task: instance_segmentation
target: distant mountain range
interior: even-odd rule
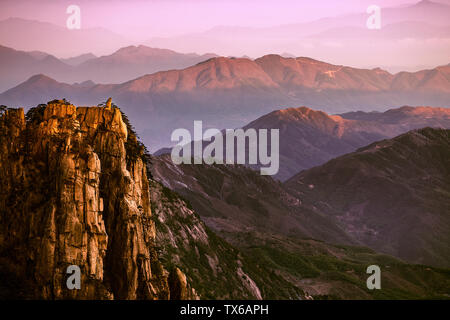
[[[0,46],[0,68],[1,72],[0,79],[0,90],[4,91],[15,85],[19,84],[32,75],[33,75],[45,72],[51,76],[56,77],[60,74],[69,73],[69,66],[55,57],[42,52],[37,51],[29,52],[19,51],[6,47]]]
[[[110,55],[102,56],[94,59],[90,59],[79,65],[74,72],[76,75],[74,81],[91,80],[97,83],[118,83],[130,80],[146,74],[150,74],[158,71],[162,71],[185,68],[216,56],[215,54],[211,54],[199,55],[194,53],[184,54],[165,49],[152,48],[141,45],[139,46],[131,46],[122,48]],[[63,75],[57,79],[64,79]]]
[[[149,45],[173,49],[182,52],[197,50],[201,52],[208,52],[213,51],[222,55],[232,55],[239,56],[246,54],[254,57],[269,53],[277,53],[288,52],[304,56],[316,57],[323,60],[362,67],[376,65],[380,66],[386,63],[386,57],[389,56],[389,71],[396,72],[400,66],[406,66],[410,71],[414,71],[419,62],[426,65],[447,63],[450,34],[450,6],[441,3],[429,1],[421,1],[414,4],[403,5],[392,7],[381,8],[381,30],[369,30],[366,26],[366,22],[370,15],[365,12],[328,17],[310,22],[289,24],[262,28],[235,26],[222,26],[213,28],[207,31],[163,38],[153,38],[148,41]]]
[[[270,53],[278,53],[284,55],[287,51],[295,56],[308,56],[338,64],[343,64],[367,68],[373,66],[385,66],[390,72],[407,71],[417,71],[420,65],[429,68],[447,62],[450,37],[450,5],[429,1],[421,1],[413,4],[381,8],[381,30],[369,30],[365,24],[370,15],[364,12],[325,17],[314,21],[271,26],[267,27],[217,26],[205,31],[167,37],[141,38],[139,43],[145,44],[151,47],[166,48],[182,53],[197,52],[201,54],[213,52],[223,56],[239,57],[244,56],[257,57]],[[117,50],[138,43],[123,36],[102,28],[83,28],[79,30],[69,30],[64,26],[43,22],[18,18],[11,18],[0,21],[0,44],[23,51],[42,51],[61,58],[74,57],[91,52],[97,56],[108,54]],[[148,23],[139,29],[149,27]],[[130,33],[128,38],[135,38]],[[389,63],[385,62],[388,55]],[[66,79],[56,79],[62,82]]]
[[[70,30],[66,27],[57,25],[51,23],[12,17],[5,20],[0,21],[0,41],[2,45],[25,51],[38,51],[47,52],[59,57],[71,57],[86,53],[95,50],[94,54],[105,54],[116,50],[122,47],[130,45],[131,41],[122,36],[103,28],[82,28],[78,30]]]
[[[0,77],[0,92],[9,89],[25,81],[34,75],[43,73],[62,82],[75,83],[91,80],[96,83],[118,83],[127,81],[141,76],[159,71],[184,68],[216,56],[213,54],[202,55],[192,54],[182,54],[170,50],[153,48],[142,46],[131,46],[122,48],[111,54],[99,57],[89,53],[66,59],[59,59],[52,55],[38,51],[25,52],[12,49],[0,45],[0,69],[2,73]]]
[[[393,75],[380,69],[361,69],[335,65],[307,58],[286,58],[276,55],[268,55],[255,60],[219,57],[210,59],[181,70],[162,71],[119,84],[96,85],[89,83],[71,85],[59,82],[43,75],[34,76],[21,84],[0,94],[0,103],[10,106],[33,106],[38,101],[44,103],[57,97],[64,97],[77,104],[89,104],[93,101],[103,102],[109,96],[126,111],[146,145],[153,151],[170,145],[170,134],[176,128],[192,128],[193,120],[203,120],[205,127],[228,128],[242,127],[251,121],[269,112],[285,107],[295,107],[306,105],[331,113],[340,113],[359,110],[364,111],[380,110],[407,105],[426,105],[450,107],[450,64],[432,69],[413,73],[404,72]],[[86,65],[102,58],[85,61]]]
[[[89,60],[97,58],[98,57],[91,53],[85,53],[87,54],[82,54],[74,57],[63,59],[59,59],[63,62],[67,64],[72,66],[76,66],[81,64]]]

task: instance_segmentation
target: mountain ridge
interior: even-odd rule
[[[392,139],[381,140],[353,152],[334,159],[322,165],[299,173],[283,184],[306,203],[313,205],[324,214],[338,218],[339,225],[361,242],[379,251],[391,254],[411,262],[446,266],[450,265],[450,255],[447,244],[449,240],[447,231],[450,227],[450,221],[448,215],[450,204],[448,200],[450,175],[449,168],[450,130],[444,129],[425,128],[407,132]]]
[[[370,15],[364,9],[360,12],[320,18],[316,20],[256,28],[254,27],[226,26],[212,28],[204,32],[187,34],[180,36],[149,39],[146,43],[182,51],[191,51],[195,48],[207,52],[213,49],[219,54],[240,56],[245,54],[256,57],[269,52],[290,52],[296,55],[302,55],[320,57],[325,60],[361,67],[384,64],[386,55],[390,57],[391,62],[390,71],[399,70],[399,66],[406,66],[410,71],[417,70],[418,61],[427,60],[426,65],[436,61],[446,62],[448,47],[446,39],[449,38],[449,24],[450,6],[434,2],[430,3],[423,3],[417,2],[404,6],[382,7],[381,30],[368,30],[365,25]],[[407,21],[417,21],[414,25],[405,29],[401,24]],[[420,52],[429,52],[433,54],[427,58]],[[430,28],[422,27],[422,24],[431,24]],[[314,37],[320,33],[323,37]],[[435,39],[439,35],[440,39]]]
[[[304,107],[281,109],[267,114],[242,127],[242,130],[279,129],[279,172],[273,177],[285,181],[300,171],[322,164],[338,156],[355,151],[359,148],[381,139],[392,138],[413,129],[418,129],[423,127],[450,128],[450,108],[420,107],[405,106],[383,112],[374,112],[366,113],[361,111],[335,115],[328,114],[322,111]],[[157,155],[171,153],[171,148],[164,148],[157,151]],[[248,165],[254,169],[259,169],[261,165]],[[209,143],[204,142],[204,147]]]
[[[59,59],[52,55],[38,51],[29,52],[17,50],[4,46],[0,46],[0,67],[5,73],[0,76],[0,91],[9,89],[38,73],[44,73],[58,81],[71,83],[82,82],[90,80],[97,83],[118,83],[127,81],[143,75],[165,70],[178,69],[184,68],[216,56],[212,54],[199,55],[194,53],[185,54],[166,49],[154,48],[141,45],[122,47],[110,54],[97,57],[90,53],[81,55],[66,59]]]
[[[308,58],[285,58],[275,55],[270,55],[254,60],[239,58],[212,58],[184,69],[157,72],[118,84],[99,84],[89,87],[72,86],[62,83],[44,85],[41,93],[27,87],[27,82],[0,94],[0,103],[12,106],[31,106],[37,101],[48,101],[57,96],[64,96],[68,99],[82,105],[109,96],[122,106],[132,120],[144,142],[154,150],[170,145],[170,135],[173,130],[181,127],[190,128],[194,120],[202,120],[210,127],[215,127],[220,129],[241,127],[257,118],[282,106],[291,107],[302,105],[309,105],[332,114],[358,110],[383,110],[388,106],[419,105],[450,106],[450,67],[441,67],[416,73],[401,73],[393,75],[379,69],[360,69],[332,65]]]

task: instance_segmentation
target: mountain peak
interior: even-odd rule
[[[36,74],[28,79],[25,83],[29,83],[44,82],[57,82],[57,81],[43,74]]]
[[[406,117],[411,116],[429,117],[434,116],[439,116],[439,118],[445,118],[450,119],[450,108],[444,108],[425,106],[418,106],[414,107],[410,106],[404,106],[399,108],[389,110],[383,113],[389,118],[394,119],[396,114]]]
[[[59,59],[63,62],[69,65],[73,66],[77,66],[87,61],[97,58],[97,56],[92,53],[88,52],[90,53],[87,53],[72,57],[64,59]]]
[[[429,0],[422,0],[417,3],[415,4],[418,5],[428,5],[433,4],[433,2]]]
[[[303,120],[307,119],[309,120],[328,119],[332,119],[333,117],[324,112],[319,110],[315,110],[305,106],[293,108],[288,108],[275,111],[274,112],[280,119],[285,120]]]
[[[448,6],[442,3],[436,2],[429,0],[423,0],[416,3],[417,4],[412,5],[412,7],[423,8],[421,9],[430,8],[442,7],[446,7]]]
[[[176,52],[168,49],[164,49],[149,47],[144,45],[140,45],[136,46],[133,45],[121,48],[111,55],[131,56],[140,55],[169,55],[176,54]]]

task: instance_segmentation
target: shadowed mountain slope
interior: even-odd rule
[[[300,173],[286,182],[285,186],[307,205],[312,206],[329,217],[336,218],[343,229],[356,240],[379,251],[390,254],[411,262],[445,266],[450,266],[450,130],[426,128],[409,132],[393,139],[376,142],[357,151],[332,160],[325,164]]]

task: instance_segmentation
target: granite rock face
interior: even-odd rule
[[[33,109],[25,115],[23,109],[9,109],[0,116],[0,254],[3,267],[20,279],[29,297],[47,299],[169,299],[171,292],[177,296],[176,288],[169,288],[168,274],[159,261],[155,246],[155,226],[152,220],[148,177],[142,150],[129,148],[126,144],[137,140],[135,136],[131,137],[119,108],[85,107],[76,107],[60,100]],[[66,283],[68,276],[66,270],[69,265],[78,265],[81,271],[81,290],[68,290]]]

